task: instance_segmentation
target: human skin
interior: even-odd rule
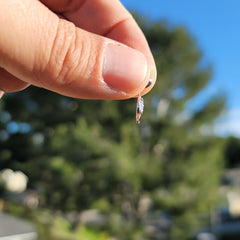
[[[150,91],[156,81],[156,70],[155,63],[147,42],[142,32],[130,14],[118,0],[7,0],[0,0],[0,90],[0,97],[3,92],[13,92],[20,91],[30,85],[35,85],[69,97],[89,99],[124,99],[134,97],[139,93],[143,95]],[[150,77],[153,83],[145,89]]]

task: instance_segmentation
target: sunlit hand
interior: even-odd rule
[[[78,98],[97,99],[123,99],[135,96],[141,91],[143,95],[150,90],[154,84],[156,77],[156,70],[153,58],[144,36],[130,14],[121,4],[118,0],[31,0],[0,0],[0,89],[6,92],[18,91],[25,88],[30,84],[57,92],[64,95]],[[145,88],[151,76],[153,83],[150,87]]]

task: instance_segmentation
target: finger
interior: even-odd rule
[[[11,74],[4,70],[5,69],[0,68],[0,89],[5,92],[14,92],[22,90],[26,88],[29,84],[15,77]]]
[[[136,25],[135,21],[127,20],[129,21],[123,22],[115,27],[112,31],[108,33],[107,37],[123,43],[133,48],[142,52],[146,58],[148,63],[149,69],[149,76],[150,76],[148,80],[151,78],[152,82],[147,88],[144,88],[142,92],[141,90],[141,95],[143,95],[149,92],[153,87],[156,81],[157,74],[155,62],[145,37],[139,28],[134,32]],[[123,32],[126,34],[121,34],[121,32]]]
[[[1,99],[4,93],[1,89],[0,92],[0,99]]]
[[[148,62],[152,83],[150,87],[144,90],[145,92],[149,91],[154,85],[156,78],[156,68],[154,60],[147,42],[142,32],[131,15],[122,5],[119,0],[110,0],[106,1],[94,0],[75,0],[71,1],[67,0],[42,0],[42,2],[55,11],[64,15],[68,19],[73,22],[79,27],[88,31],[101,35],[105,36],[112,39],[120,42],[128,46],[138,50],[142,52],[146,57]]]
[[[10,73],[18,78],[23,80],[28,83],[54,91],[68,96],[81,98],[96,99],[123,99],[135,96],[139,92],[143,90],[147,84],[149,77],[148,65],[146,59],[142,53],[106,38],[96,35],[75,27],[72,23],[59,18],[47,8],[38,1],[26,0],[24,1],[16,1],[15,5],[9,3],[5,1],[1,3],[1,10],[5,13],[0,15],[0,27],[0,65]]]

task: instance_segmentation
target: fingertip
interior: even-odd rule
[[[103,79],[106,84],[112,89],[116,91],[124,92],[127,96],[131,95],[136,94],[138,90],[146,85],[146,76],[148,72],[148,66],[147,61],[144,55],[140,52],[134,49],[125,46],[113,44],[108,44],[106,48],[104,53],[103,72]]]
[[[0,92],[0,99],[1,99],[4,93],[1,89]]]

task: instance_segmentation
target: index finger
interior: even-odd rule
[[[54,11],[63,15],[67,19],[72,22],[78,27],[93,33],[104,36],[124,44],[141,52],[144,54],[148,62],[149,69],[153,84],[142,93],[143,94],[149,91],[153,86],[155,82],[156,78],[156,68],[154,60],[147,42],[145,37],[141,30],[131,15],[118,0],[71,0],[73,1],[65,0],[42,0],[42,2]]]

